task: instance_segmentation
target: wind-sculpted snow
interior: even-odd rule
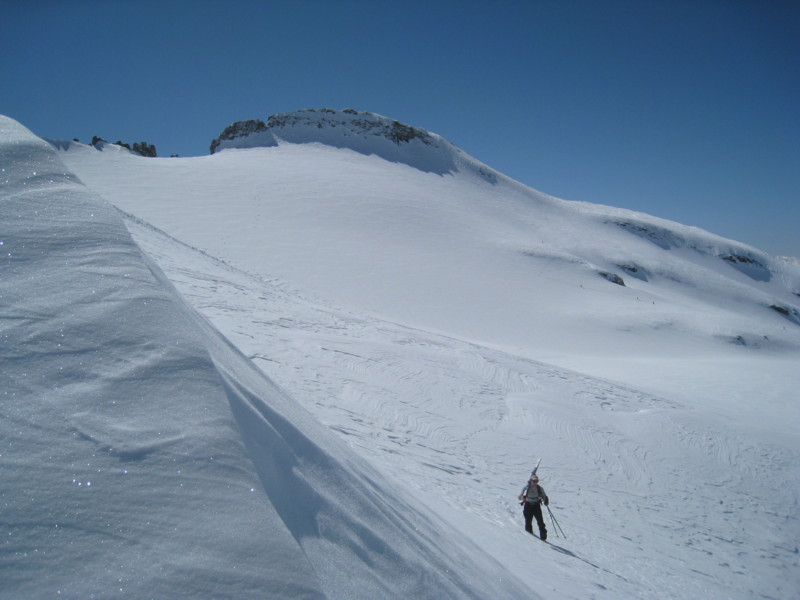
[[[12,120],[0,119],[0,161],[4,180],[0,200],[3,226],[2,337],[3,424],[0,430],[4,481],[2,492],[4,537],[0,551],[2,598],[196,597],[214,589],[226,597],[259,598],[263,589],[283,590],[291,597],[324,597],[304,556],[278,518],[274,518],[247,457],[214,366],[200,338],[181,316],[173,293],[159,284],[114,209],[77,182],[50,148]]]
[[[50,146],[10,119],[0,118],[0,215],[3,253],[0,370],[3,387],[0,442],[3,470],[2,507],[3,539],[0,545],[0,598],[200,598],[518,598],[528,593],[500,566],[378,474],[283,393],[185,303],[164,276],[132,240],[116,210],[82,185],[64,166]]]

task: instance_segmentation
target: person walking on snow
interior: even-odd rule
[[[543,502],[545,506],[549,505],[549,499],[544,490],[539,484],[538,476],[532,475],[528,483],[519,495],[519,499],[523,507],[523,513],[525,520],[525,530],[529,533],[533,534],[532,525],[532,520],[535,516],[539,529],[540,539],[544,542],[547,538],[547,530],[544,522],[541,505]]]

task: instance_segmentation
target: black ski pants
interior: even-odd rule
[[[537,523],[539,529],[540,537],[544,541],[547,537],[547,532],[544,521],[541,507],[541,503],[531,503],[525,502],[523,512],[525,520],[525,530],[529,533],[533,533],[532,526],[532,521],[535,516]]]

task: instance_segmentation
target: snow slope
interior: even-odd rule
[[[691,227],[619,209],[555,199],[510,181],[429,132],[430,144],[411,139],[419,148],[459,167],[443,174],[409,165],[396,156],[387,161],[392,140],[377,134],[393,122],[377,115],[360,138],[354,133],[365,114],[304,111],[275,117],[277,128],[226,141],[228,148],[212,156],[177,160],[143,160],[123,150],[99,152],[90,147],[70,144],[62,156],[84,181],[121,209],[138,216],[184,242],[253,274],[282,278],[338,304],[415,327],[443,333],[664,394],[682,393],[686,400],[740,413],[744,421],[758,424],[767,385],[777,385],[778,410],[783,408],[783,391],[796,383],[796,353],[800,345],[798,312],[800,269],[758,250]],[[329,127],[328,120],[349,120],[349,126]],[[620,278],[626,286],[615,285],[607,278]],[[714,386],[705,385],[711,373],[716,379]]]
[[[16,123],[4,117],[0,122],[4,267],[1,275],[3,422],[0,437],[4,477],[2,497],[4,534],[0,552],[3,598],[198,598],[450,598],[519,597],[524,588],[496,562],[371,468],[272,383],[182,300],[160,271],[132,240],[116,210],[81,184],[63,165],[52,148]]]
[[[330,307],[280,280],[255,277],[213,259],[134,219],[127,222],[138,242],[155,256],[181,291],[263,369],[364,456],[471,537],[529,584],[528,598],[538,593],[547,598],[792,598],[797,588],[796,519],[798,470],[796,437],[779,440],[753,435],[751,424],[713,411],[457,339]],[[567,539],[558,538],[549,522],[551,547],[538,546],[523,531],[516,496],[538,454],[546,458],[540,473]],[[775,396],[783,395],[788,413],[760,416],[759,426],[777,425],[791,410],[792,389],[774,389]]]
[[[693,336],[699,348],[738,343],[770,348],[799,347],[793,325],[799,325],[798,311],[799,271],[755,249],[692,228],[619,209],[561,201],[521,186],[493,172],[489,180],[475,173],[489,170],[448,145],[420,147],[447,157],[443,161],[473,166],[441,174],[382,157],[391,141],[380,136],[368,154],[364,139],[349,149],[351,137],[342,133],[337,145],[329,141],[342,127],[326,128],[327,113],[322,113],[320,127],[304,125],[290,137],[283,126],[277,132],[295,141],[250,149],[265,133],[233,140],[248,149],[229,149],[204,158],[145,161],[123,150],[99,152],[88,146],[74,146],[62,156],[86,183],[117,205],[187,243],[253,273],[281,277],[340,303],[396,320],[512,348],[570,355],[620,353],[674,354],[670,340]],[[603,277],[619,277],[627,287],[615,285]],[[788,317],[769,308],[774,305],[791,312]]]
[[[334,535],[296,536],[322,594],[373,598],[376,579],[399,596],[409,547],[412,572],[434,578],[433,595],[495,597],[596,598],[794,598],[798,589],[798,405],[798,269],[752,248],[688,227],[619,209],[559,201],[509,180],[430,133],[412,128],[407,141],[390,139],[394,121],[359,112],[304,111],[270,120],[270,128],[239,137],[234,126],[214,156],[183,159],[143,159],[109,144],[102,151],[72,143],[57,143],[60,158],[94,191],[118,207],[151,273],[161,269],[180,294],[175,303],[189,302],[251,362],[247,362],[185,307],[180,309],[210,355],[247,457],[262,486],[250,486],[274,512],[266,521],[295,533],[343,522]],[[568,536],[543,545],[523,532],[515,498],[538,456],[554,512]],[[355,482],[348,490],[390,490],[391,505],[351,504],[339,492],[305,510],[292,511],[281,491],[322,477]],[[271,466],[258,445],[278,428],[274,412],[311,434]],[[260,418],[242,418],[243,389],[258,390]],[[415,515],[397,542],[385,521]],[[380,559],[385,546],[401,549],[398,570]],[[292,473],[270,488],[274,471],[288,463]],[[252,363],[287,392],[279,392],[252,370]],[[383,543],[363,535],[362,519]],[[318,460],[317,447],[337,461]],[[313,421],[338,434],[336,442]],[[332,564],[347,574],[337,580]]]

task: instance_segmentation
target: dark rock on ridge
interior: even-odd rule
[[[246,137],[271,130],[298,129],[308,127],[319,129],[338,129],[344,136],[382,137],[399,146],[417,139],[426,145],[432,145],[436,141],[433,135],[426,131],[373,113],[356,111],[352,109],[337,110],[325,108],[323,109],[306,109],[290,113],[280,113],[269,116],[266,122],[256,119],[238,121],[225,128],[219,136],[211,142],[209,153],[213,154],[227,141]]]

